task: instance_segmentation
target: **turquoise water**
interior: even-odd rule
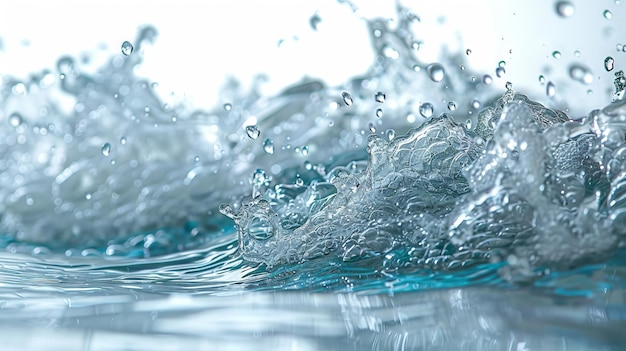
[[[143,63],[142,48],[159,39],[155,27],[145,27],[96,73],[86,73],[75,58],[62,57],[54,70],[33,73],[29,80],[1,76],[0,146],[0,332],[8,349],[146,350],[231,349],[356,350],[620,350],[624,347],[625,294],[623,164],[625,107],[619,61],[610,70],[607,61],[598,64],[612,80],[604,104],[582,117],[537,102],[511,82],[499,87],[492,81],[505,70],[506,62],[499,63],[493,78],[466,65],[467,52],[450,56],[438,63],[422,62],[415,50],[412,26],[419,18],[400,6],[396,25],[377,18],[367,22],[376,59],[370,70],[338,87],[310,77],[273,96],[263,96],[254,84],[249,91],[232,82],[221,93],[230,99],[208,111],[185,104],[167,106],[154,91],[154,83],[133,73]],[[572,81],[585,83],[587,71],[573,69]],[[550,84],[544,82],[547,96],[553,95]]]

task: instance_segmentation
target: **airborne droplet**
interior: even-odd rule
[[[614,68],[614,62],[615,62],[613,58],[609,56],[605,58],[604,63],[605,69],[609,72],[613,70]]]
[[[445,76],[445,71],[443,67],[443,66],[438,63],[434,63],[432,64],[431,64],[426,67],[428,74],[430,78],[433,82],[439,82],[443,80]]]
[[[133,51],[133,45],[128,41],[124,41],[121,47],[122,54],[126,56],[129,56]]]
[[[505,75],[506,71],[504,67],[497,67],[495,71],[496,72],[496,76],[501,78],[502,77]]]
[[[223,105],[224,109],[224,110],[229,111],[231,111],[232,107],[232,104],[228,103],[226,103]]]
[[[274,144],[272,140],[268,138],[264,140],[263,147],[263,148],[265,152],[269,154],[273,154],[274,152]]]
[[[612,17],[612,12],[609,10],[605,10],[603,13],[604,18],[609,19],[613,18]]]
[[[567,1],[559,1],[558,3],[557,1],[555,8],[558,15],[563,18],[571,17],[575,12],[575,8],[573,4],[571,2]]]
[[[489,85],[487,84],[491,84],[493,80],[491,76],[489,75],[484,75],[483,78],[483,83]]]
[[[449,101],[447,106],[448,110],[453,111],[455,111],[457,107],[455,102],[451,101]]]
[[[101,151],[102,155],[105,155],[103,156],[108,157],[109,156],[111,151],[111,147],[110,143],[107,142],[102,146]]]
[[[380,108],[378,108],[375,113],[378,118],[382,118],[383,114],[383,110]]]
[[[419,111],[422,116],[426,118],[428,118],[432,117],[434,110],[433,105],[430,103],[426,102],[422,104],[421,104],[419,108]]]
[[[386,136],[390,142],[391,141],[395,138],[395,130],[393,129],[388,129],[386,132]]]
[[[13,127],[17,127],[21,125],[23,121],[23,119],[21,115],[17,113],[13,113],[9,118],[9,124]]]
[[[351,95],[350,94],[350,93],[344,91],[343,93],[342,91],[342,97],[344,102],[347,106],[351,106],[353,104],[353,100]]]
[[[553,97],[556,93],[556,88],[554,84],[551,81],[547,83],[546,89],[546,93],[548,97]]]
[[[246,132],[249,137],[254,140],[255,140],[259,137],[261,132],[258,126],[254,125],[252,126],[247,126],[246,128]]]
[[[377,92],[375,95],[375,100],[380,103],[384,103],[385,99],[385,94],[382,92]]]
[[[575,64],[574,64],[570,66],[569,71],[570,77],[575,80],[584,84],[591,84],[593,81],[593,75],[588,68],[585,67],[581,65]]]

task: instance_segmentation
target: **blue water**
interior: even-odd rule
[[[450,69],[466,62],[461,54],[434,65],[420,61],[412,50],[411,22],[417,19],[399,6],[399,22],[393,30],[382,20],[368,21],[376,61],[368,72],[338,87],[309,78],[271,97],[230,84],[223,93],[233,99],[211,110],[163,105],[149,81],[136,76],[133,69],[142,63],[141,48],[158,40],[156,28],[141,28],[130,51],[127,45],[95,74],[86,74],[72,57],[61,57],[55,70],[34,73],[28,81],[2,76],[0,122],[0,333],[6,349],[96,350],[281,349],[306,350],[621,350],[624,344],[626,274],[623,248],[624,120],[623,82],[618,75],[605,104],[581,119],[539,103],[512,84],[498,88],[476,71]]]

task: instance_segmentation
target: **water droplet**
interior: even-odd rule
[[[497,77],[501,77],[500,78],[504,76],[506,72],[504,67],[497,67],[495,71]]]
[[[122,136],[120,139],[120,144],[125,145],[127,141],[126,137]]]
[[[493,80],[491,76],[489,75],[484,75],[483,78],[483,83],[488,85],[492,83]]]
[[[344,102],[347,106],[351,106],[353,104],[353,100],[351,94],[347,92],[343,91],[345,92],[342,92],[342,97]]]
[[[249,137],[254,140],[255,140],[259,137],[261,132],[258,126],[254,125],[252,126],[246,126],[246,132]]]
[[[472,128],[472,121],[471,119],[467,119],[465,123],[465,128],[469,130],[473,129]]]
[[[369,125],[368,126],[371,133],[376,133],[376,129],[373,123],[369,123]]]
[[[433,82],[439,82],[443,80],[445,76],[445,71],[443,67],[443,66],[438,63],[434,63],[427,66],[427,72],[430,78]]]
[[[17,127],[19,126],[23,123],[23,119],[21,115],[17,113],[13,113],[9,118],[9,124],[13,127]]]
[[[561,55],[560,51],[556,50],[554,52],[553,50],[552,56],[556,59],[560,59]]]
[[[575,12],[575,8],[573,4],[571,2],[567,1],[559,1],[558,3],[557,1],[555,8],[558,15],[563,18],[571,17]]]
[[[257,188],[257,189],[261,187],[262,186],[267,185],[269,181],[269,177],[267,175],[264,170],[259,168],[253,173],[252,183],[253,187]]]
[[[123,55],[128,56],[133,52],[133,46],[129,41],[125,41],[122,43],[121,50]]]
[[[428,118],[432,117],[432,116],[434,112],[434,108],[432,104],[428,102],[427,102],[420,104],[419,111],[420,113],[423,117]]]
[[[609,56],[605,58],[604,63],[605,69],[609,72],[613,70],[614,68],[614,62],[615,62],[613,58]]]
[[[383,55],[388,58],[392,59],[396,59],[399,58],[399,54],[397,50],[391,46],[385,45],[383,48]]]
[[[102,146],[101,151],[102,155],[105,155],[103,156],[108,157],[110,155],[111,149],[111,145],[107,142]]]
[[[462,72],[463,71],[465,70],[465,66],[464,65],[460,65],[459,68]]]
[[[545,77],[542,75],[540,75],[538,79],[541,85],[542,83],[542,85],[545,84]]]
[[[546,89],[546,93],[548,97],[553,97],[556,93],[556,88],[554,84],[551,81],[547,83]]]
[[[472,108],[476,109],[480,108],[481,105],[479,101],[475,99],[473,101],[472,99],[471,106]]]
[[[376,117],[381,118],[382,118],[383,114],[383,110],[380,108],[378,108],[375,113],[376,115]]]
[[[581,65],[577,64],[574,64],[570,66],[569,71],[570,77],[575,80],[584,84],[591,84],[593,81],[593,75],[589,69]]]
[[[393,129],[388,129],[385,134],[389,141],[392,141],[395,137],[395,130]]]
[[[612,17],[612,12],[608,9],[603,12],[603,14],[604,18],[609,19],[613,18]]]
[[[309,22],[310,25],[313,30],[316,31],[318,30],[318,26],[321,22],[322,20],[320,16],[316,13],[314,15],[310,17]]]
[[[510,82],[506,82],[505,87],[508,90],[512,90],[513,86],[514,85]]]
[[[472,52],[471,49],[467,48],[469,49],[466,49],[465,53],[467,53],[465,54],[469,56]]]
[[[271,139],[267,138],[264,142],[263,144],[263,148],[266,153],[269,154],[273,154],[274,152],[274,143]]]
[[[232,104],[228,103],[225,103],[223,106],[224,110],[229,111],[231,111],[232,107]]]
[[[448,101],[447,108],[451,111],[455,111],[457,107],[455,102],[451,101],[449,103]]]
[[[501,60],[500,62],[499,60],[498,67],[502,67],[502,68],[506,67],[506,62],[503,60]]]
[[[313,168],[313,164],[309,161],[305,161],[304,164],[305,169],[308,170],[312,170]]]
[[[622,45],[618,43],[617,45],[616,43],[616,51],[622,51],[623,47]]]
[[[303,186],[304,184],[304,182],[302,178],[298,177],[297,179],[296,177],[295,185],[299,186]]]
[[[306,145],[304,145],[301,150],[301,152],[303,156],[307,156],[309,152],[309,147]]]
[[[576,57],[580,57],[581,55],[581,51],[577,49],[577,50],[574,51],[574,56]]]
[[[194,159],[195,162],[199,162],[200,160],[199,156],[195,156]]]
[[[417,64],[416,63],[413,67],[413,69],[415,72],[419,72],[421,71],[421,67]]]
[[[384,103],[386,95],[382,92],[377,92],[375,95],[375,100],[380,103]]]

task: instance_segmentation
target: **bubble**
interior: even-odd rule
[[[120,144],[125,145],[127,142],[126,136],[125,138],[123,135],[120,139]]]
[[[505,75],[506,71],[504,67],[497,67],[495,71],[497,77],[503,77]]]
[[[375,95],[375,101],[377,101],[379,103],[384,103],[385,99],[385,94],[382,92],[377,92]]]
[[[102,155],[105,155],[103,156],[108,157],[109,156],[111,151],[111,147],[110,143],[107,142],[102,146],[101,151]]]
[[[18,127],[23,123],[23,119],[21,115],[17,113],[13,113],[9,118],[9,124],[13,127]]]
[[[258,126],[254,125],[250,126],[247,126],[246,128],[246,132],[248,136],[249,137],[254,140],[255,140],[259,137],[261,132]]]
[[[603,12],[603,17],[606,19],[611,19],[612,17],[612,12],[608,9]]]
[[[129,56],[133,51],[133,46],[129,41],[125,41],[122,43],[121,50],[122,54],[126,56]]]
[[[233,110],[232,109],[232,104],[228,103],[225,103],[223,106],[224,110],[229,111]]]
[[[479,109],[481,105],[479,101],[475,99],[473,100],[472,100],[471,104],[472,108],[477,109]]]
[[[342,92],[342,98],[344,102],[347,106],[351,106],[353,104],[353,100],[351,94],[347,92],[343,91],[345,92]]]
[[[419,111],[420,113],[423,117],[428,118],[432,117],[433,113],[434,113],[434,109],[432,104],[428,102],[427,102],[420,104]]]
[[[274,143],[270,138],[266,138],[263,144],[263,148],[266,153],[269,154],[273,154],[274,152]]]
[[[593,81],[593,75],[589,69],[581,65],[577,64],[574,64],[570,66],[569,71],[570,77],[576,81],[580,82],[584,84],[591,84]]]
[[[302,178],[298,177],[297,179],[296,177],[295,185],[299,186],[303,186],[304,184],[304,180]]]
[[[274,229],[268,219],[263,217],[254,217],[250,222],[248,228],[248,232],[251,237],[257,240],[261,241],[266,240],[270,238],[274,235]]]
[[[445,70],[444,70],[443,66],[438,63],[429,64],[426,68],[428,74],[430,78],[433,82],[439,82],[443,80],[445,76]]]
[[[611,57],[609,56],[605,58],[604,62],[604,66],[607,72],[609,72],[613,70],[614,68],[614,59]]]
[[[309,153],[309,147],[306,145],[304,145],[301,150],[301,152],[303,156],[307,156]]]
[[[486,74],[486,75],[483,76],[483,83],[488,85],[492,83],[493,80],[491,76]]]
[[[554,52],[553,50],[552,56],[556,59],[560,59],[561,57],[561,52],[557,50],[555,50]]]
[[[472,52],[471,49],[467,48],[465,52],[468,57]]]
[[[559,1],[558,3],[557,1],[555,8],[558,15],[563,18],[571,17],[575,12],[575,8],[573,4],[571,2],[567,1]]]
[[[392,141],[395,137],[395,130],[393,129],[388,129],[385,134],[389,141]]]
[[[546,89],[546,93],[548,97],[553,97],[556,93],[556,88],[554,84],[551,81],[547,83]]]
[[[455,111],[457,107],[455,102],[451,101],[449,102],[448,102],[447,106],[448,110],[453,111]]]
[[[383,114],[383,110],[381,108],[377,108],[375,113],[376,115],[376,117],[381,118],[382,118]]]

